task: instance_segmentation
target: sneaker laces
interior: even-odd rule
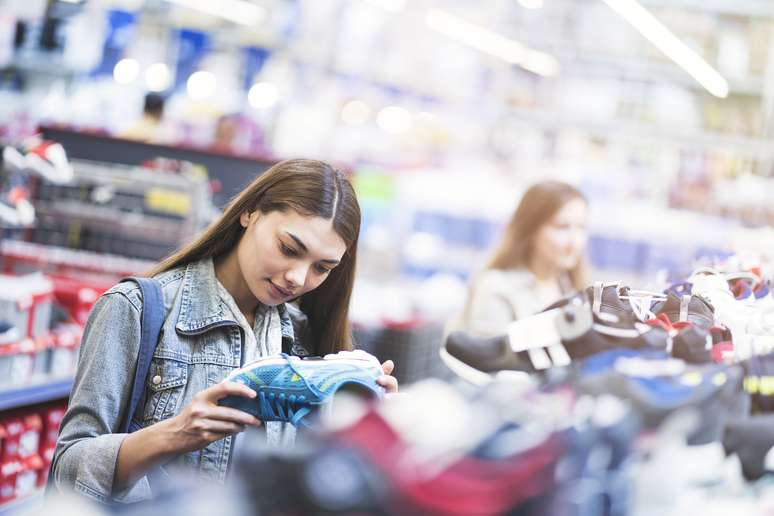
[[[311,408],[305,396],[300,395],[271,392],[259,392],[259,401],[261,413],[266,414],[273,418],[287,421],[296,426],[300,423],[306,426],[310,426],[302,419],[311,412]],[[319,394],[319,390],[312,386],[302,372],[295,367],[291,358],[287,353],[281,353],[281,355],[286,361],[288,366],[303,382],[308,389],[313,392]]]
[[[633,296],[629,296],[628,301],[634,314],[640,322],[644,322],[654,317],[656,315],[651,311],[652,297],[648,296],[643,296],[637,297]]]
[[[311,409],[306,401],[306,397],[302,395],[286,395],[285,393],[265,392],[259,392],[259,398],[260,410],[263,415],[273,419],[278,419],[283,421],[287,421],[296,426],[300,423],[306,426],[310,426],[303,419],[306,415],[310,413]]]

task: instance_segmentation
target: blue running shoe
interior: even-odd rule
[[[384,374],[377,358],[363,351],[354,351],[320,357],[302,358],[285,354],[263,358],[252,362],[232,372],[225,380],[243,384],[256,391],[257,396],[252,399],[236,396],[227,396],[219,401],[220,405],[235,408],[251,414],[263,421],[276,421],[289,422],[295,426],[309,426],[304,417],[331,401],[335,393],[343,387],[352,387],[380,399],[386,391],[375,381]]]

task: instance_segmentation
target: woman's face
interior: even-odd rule
[[[568,202],[545,224],[538,231],[535,237],[533,258],[544,266],[557,271],[567,271],[575,267],[580,261],[584,252],[588,237],[587,231],[588,209],[587,203],[583,199],[577,198]]]
[[[346,250],[346,243],[333,229],[332,221],[319,217],[305,217],[292,210],[286,212],[274,211],[263,215],[258,211],[243,214],[239,220],[246,229],[237,247],[237,257],[240,269],[249,290],[263,304],[271,306],[286,302],[318,287],[339,263]]]

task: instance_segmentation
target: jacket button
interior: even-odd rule
[[[152,383],[155,385],[159,385],[161,383],[162,379],[160,375],[155,375],[152,379]]]

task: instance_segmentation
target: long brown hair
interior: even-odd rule
[[[323,161],[300,159],[279,162],[252,181],[247,187],[232,199],[221,216],[196,239],[160,262],[148,275],[153,275],[206,258],[218,259],[230,253],[239,242],[245,229],[240,223],[241,214],[258,210],[263,214],[278,211],[292,210],[303,216],[317,216],[332,221],[334,231],[345,241],[346,250],[339,263],[320,286],[299,298],[299,307],[307,316],[316,347],[313,353],[324,354],[353,348],[348,319],[348,311],[354,279],[358,238],[360,227],[360,209],[353,187],[340,171]]]
[[[545,181],[533,185],[526,191],[512,217],[501,242],[486,269],[508,269],[528,267],[532,258],[535,236],[542,227],[551,220],[562,207],[574,199],[586,200],[582,193],[572,186],[563,182],[555,181]],[[580,260],[578,264],[568,272],[569,279],[573,288],[577,290],[585,288],[586,284],[586,265],[585,260]]]

